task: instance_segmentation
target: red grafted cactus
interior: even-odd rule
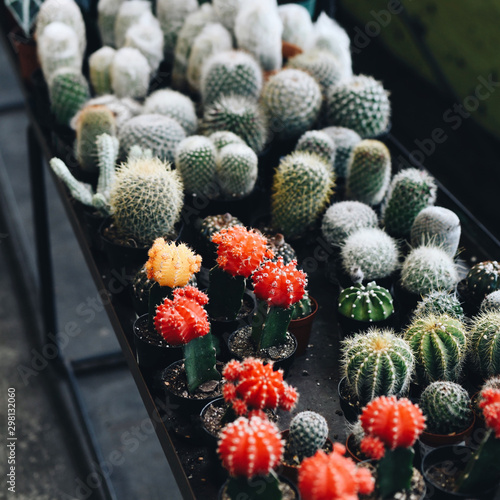
[[[267,248],[267,241],[265,237],[253,230],[248,230],[242,226],[232,226],[234,227],[224,229],[213,235],[212,242],[218,245],[217,252],[217,263],[220,268],[232,276],[241,276],[247,279],[262,262],[264,258],[273,258],[273,252]]]
[[[273,410],[281,408],[288,412],[293,408],[298,398],[297,390],[283,381],[283,374],[281,370],[274,371],[271,364],[264,365],[262,361],[254,358],[246,358],[243,362],[235,361],[229,362],[224,369],[223,374],[227,381],[223,389],[223,394],[226,401],[230,403],[237,415],[245,415],[251,410],[263,410],[268,409]]]
[[[241,476],[249,479],[260,475],[267,476],[279,464],[282,459],[284,444],[281,439],[279,430],[274,424],[257,416],[247,419],[242,416],[222,429],[218,447],[218,453],[224,466],[231,476]]]
[[[258,299],[266,301],[271,306],[286,308],[302,299],[304,295],[307,282],[307,277],[304,272],[296,268],[297,261],[293,260],[285,266],[281,257],[276,262],[270,261],[265,262],[252,276],[252,280],[254,284],[254,292]]]
[[[368,468],[357,467],[352,459],[344,457],[345,447],[335,442],[332,454],[327,454],[320,450],[314,455],[303,460],[299,470],[298,486],[303,500],[358,500],[358,494],[370,494],[374,489],[374,480]]]
[[[210,324],[208,320],[207,314],[203,306],[207,304],[209,298],[204,293],[192,286],[186,286],[183,288],[178,288],[173,291],[173,299],[166,299],[163,303],[158,306],[154,322],[156,329],[170,345],[185,345],[194,339],[208,334],[210,330]]]
[[[486,425],[493,430],[496,438],[500,438],[500,390],[491,388],[486,388],[481,393],[481,401],[479,405],[483,412]]]

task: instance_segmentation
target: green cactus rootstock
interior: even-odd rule
[[[312,302],[309,295],[307,291],[306,291],[302,299],[297,302],[291,306],[292,310],[292,315],[291,319],[294,320],[303,318],[309,315],[313,312],[313,307]],[[288,263],[285,261],[283,262],[286,264]]]
[[[476,264],[470,269],[466,277],[467,288],[476,300],[482,300],[486,294],[490,293],[500,288],[500,281],[499,277],[500,273],[500,263],[497,261],[484,261]]]
[[[385,320],[393,314],[394,310],[393,300],[389,290],[376,284],[375,282],[371,282],[366,285],[358,284],[344,289],[340,294],[338,301],[338,312],[345,317],[360,321],[369,322],[380,321]]]
[[[469,351],[471,355],[471,359],[478,373],[485,379],[494,376],[500,375],[500,312],[494,310],[481,313],[473,318],[470,331],[470,346]]]
[[[304,411],[299,413],[291,420],[289,428],[289,433],[287,446],[290,453],[298,458],[300,463],[304,458],[313,456],[316,452],[322,448],[325,443],[328,436],[329,429],[325,418],[318,413],[311,411]]]

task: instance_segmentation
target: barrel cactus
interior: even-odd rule
[[[93,53],[89,57],[89,72],[91,85],[96,95],[103,95],[111,93],[112,90],[111,85],[111,66],[116,52],[114,48],[105,45]]]
[[[435,206],[431,206],[425,208],[419,212],[414,221],[411,228],[411,245],[414,247],[429,244],[439,246],[445,250],[453,257],[457,253],[461,232],[460,220],[456,214],[452,211],[443,207]]]
[[[302,151],[316,154],[322,158],[329,166],[331,171],[334,172],[334,166],[336,150],[336,146],[333,140],[325,133],[319,130],[311,130],[304,133],[299,139],[295,148],[296,151]]]
[[[151,159],[135,160],[122,164],[116,175],[116,179],[110,195],[110,202],[113,212],[113,221],[118,230],[125,234],[130,235],[138,242],[149,247],[156,238],[171,235],[174,231],[174,225],[178,222],[183,203],[183,188],[181,179],[177,171],[171,169],[170,164],[162,161],[156,157]]]
[[[401,171],[394,176],[390,185],[382,212],[383,222],[388,233],[397,237],[410,237],[411,229],[416,217],[422,209],[434,204],[437,193],[437,187],[434,179],[431,175],[424,171],[416,168],[408,168]]]
[[[204,105],[210,104],[221,96],[230,94],[239,95],[257,100],[259,98],[263,81],[262,70],[256,60],[250,55],[242,51],[230,50],[232,51],[220,52],[215,54],[203,65],[200,90]]]
[[[352,150],[361,140],[361,137],[353,130],[343,127],[330,126],[321,130],[325,133],[332,139],[336,147],[336,150],[334,168],[335,172],[338,178],[345,178],[347,174],[347,170]]]
[[[492,311],[500,311],[500,289],[495,291],[487,294],[482,301],[480,307],[481,312]]]
[[[431,382],[440,380],[456,382],[460,376],[467,349],[467,334],[464,324],[459,320],[446,315],[437,315],[432,313],[424,316],[415,316],[404,332],[404,339],[409,343],[415,357],[417,381],[420,385],[424,386]]]
[[[466,279],[467,289],[475,300],[480,301],[484,298],[486,294],[490,293],[500,288],[500,282],[499,278],[500,270],[500,263],[497,261],[484,261],[476,264],[469,270]]]
[[[332,204],[326,211],[323,217],[322,222],[321,229],[323,236],[329,244],[335,247],[341,247],[344,243],[348,236],[360,229],[365,228],[376,228],[378,224],[378,220],[376,212],[366,204],[356,201],[340,201]]]
[[[466,390],[460,385],[454,382],[442,381],[437,381],[428,385],[421,394],[419,401],[419,405],[426,418],[426,431],[435,434],[440,434],[445,435],[464,431],[472,422],[473,415],[470,405],[470,398]]]
[[[473,319],[470,332],[470,352],[473,363],[478,373],[485,379],[494,376],[500,375],[500,312],[493,310],[482,312]]]
[[[326,120],[329,125],[345,127],[354,130],[363,138],[371,138],[379,135],[388,128],[391,110],[388,94],[381,83],[369,76],[358,75],[344,83],[332,86],[327,92],[326,111]]]
[[[297,4],[289,3],[278,6],[278,12],[282,21],[283,25],[282,40],[302,48],[306,47],[313,30],[313,25],[309,11],[303,5]]]
[[[167,116],[156,114],[143,114],[132,118],[125,123],[121,128],[118,135],[120,141],[121,155],[123,158],[127,155],[132,145],[138,145],[143,148],[151,150],[153,155],[163,160],[173,162],[176,149],[178,145],[186,136],[185,132],[181,125],[175,120]]]
[[[346,195],[350,198],[367,204],[373,206],[381,203],[388,189],[391,177],[391,156],[387,147],[381,141],[365,139],[360,142],[353,148],[352,153],[347,170]]]
[[[290,422],[287,446],[287,452],[298,459],[300,463],[304,458],[313,456],[316,452],[322,448],[325,443],[328,436],[329,429],[325,418],[318,413],[311,411],[304,411],[297,414]]]
[[[383,395],[390,395],[403,396],[408,390],[414,367],[414,356],[408,343],[391,330],[371,327],[366,332],[358,333],[342,341],[342,372],[346,377],[347,387],[351,394],[356,397],[362,406],[377,397]]]
[[[272,225],[287,238],[299,237],[309,228],[314,225],[328,203],[334,187],[334,181],[328,171],[328,167],[319,157],[307,153],[295,152],[282,159],[274,174],[271,201]],[[294,200],[292,205],[289,200]]]
[[[146,96],[148,90],[151,71],[147,60],[139,50],[129,47],[123,47],[117,51],[111,65],[111,83],[114,94],[119,97],[142,98]]]
[[[365,286],[359,283],[345,289],[340,294],[338,302],[338,313],[344,316],[358,321],[369,322],[383,321],[390,317],[394,311],[393,299],[390,293],[386,288],[379,286],[374,282],[370,282]]]
[[[431,313],[439,315],[445,314],[463,321],[464,318],[464,312],[460,302],[456,295],[454,293],[450,293],[446,291],[435,290],[424,296],[418,303],[415,309],[415,315],[427,315]]]
[[[312,127],[318,117],[322,101],[321,91],[316,81],[309,75],[303,71],[294,69],[285,69],[269,78],[262,91],[262,105],[269,119],[271,128],[279,138],[296,138]]]

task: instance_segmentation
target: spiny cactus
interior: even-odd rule
[[[221,96],[230,94],[239,95],[257,100],[261,93],[263,77],[261,68],[254,58],[250,55],[242,51],[231,50],[233,51],[219,52],[215,54],[203,65],[200,90],[204,105],[210,104]]]
[[[290,422],[287,448],[290,453],[298,458],[300,463],[304,458],[313,456],[316,452],[322,448],[325,443],[328,436],[329,429],[325,418],[318,413],[311,411],[304,411],[297,414]]]
[[[105,106],[86,106],[79,115],[76,127],[76,142],[75,146],[76,157],[82,170],[89,172],[95,172],[98,168],[98,161],[96,140],[99,135],[106,134],[112,136],[116,136],[116,124],[114,114]]]
[[[352,150],[361,140],[361,137],[355,131],[342,127],[335,127],[327,127],[321,130],[325,133],[332,139],[336,147],[336,150],[334,168],[335,172],[338,178],[345,178],[347,174],[347,170]]]
[[[276,4],[263,0],[264,1],[244,2],[241,6],[235,20],[234,32],[238,49],[245,50],[252,54],[260,64],[264,71],[273,71],[281,68],[282,64],[282,35],[283,25]]]
[[[454,257],[457,252],[460,239],[461,230],[460,221],[457,215],[452,211],[443,207],[433,206],[425,208],[419,212],[414,221],[411,228],[410,240],[413,247],[429,244],[441,247]]]
[[[224,199],[232,199],[244,197],[252,192],[255,186],[258,174],[258,159],[256,154],[250,147],[245,144],[230,144],[220,150],[217,160],[216,174],[221,196]]]
[[[230,131],[241,137],[257,154],[261,152],[266,144],[268,131],[266,121],[261,109],[254,101],[240,96],[222,96],[221,98],[205,108],[201,125],[204,134],[209,135],[218,131]]]
[[[143,14],[152,14],[152,4],[146,0],[129,0],[121,3],[117,12],[114,25],[114,41],[115,47],[119,49],[124,46],[126,35],[129,28],[136,23],[140,22],[140,20]]]
[[[475,300],[480,301],[484,298],[486,294],[490,293],[500,288],[500,281],[499,277],[500,273],[500,263],[497,261],[484,261],[476,264],[470,269],[466,277],[467,288]]]
[[[153,156],[160,158],[160,159],[173,162],[176,149],[178,145],[186,136],[185,132],[181,125],[175,120],[167,116],[156,114],[143,114],[132,118],[123,125],[119,132],[121,156],[126,156],[132,145],[137,145],[147,149],[151,149]]]
[[[221,131],[219,132],[215,132],[209,135],[209,139],[213,142],[217,150],[221,150],[223,148],[227,145],[232,144],[246,144],[244,140],[239,136],[231,132],[227,131]]]
[[[389,290],[378,285],[374,282],[370,282],[365,286],[361,284],[356,284],[343,290],[340,294],[338,301],[338,313],[346,317],[361,321],[368,322],[381,321],[386,319],[393,314],[394,310],[393,300]]]
[[[313,305],[310,297],[306,289],[302,299],[297,302],[291,306],[292,308],[292,314],[291,321],[298,319],[304,318],[310,315],[313,311]]]
[[[410,236],[411,229],[416,217],[422,209],[434,204],[437,193],[437,187],[434,178],[425,171],[414,168],[408,168],[401,171],[394,176],[390,185],[382,212],[383,222],[388,233],[397,237],[406,237]]]
[[[389,186],[391,178],[391,157],[388,148],[381,141],[364,139],[355,146],[354,146],[347,170],[346,195],[350,198],[367,204],[373,206],[379,204],[383,200]]]
[[[96,95],[103,95],[111,93],[112,90],[111,85],[111,67],[116,51],[111,47],[107,46],[103,46],[89,56],[89,67],[90,81],[93,89]]]
[[[216,149],[212,142],[207,137],[195,135],[183,139],[176,148],[175,159],[175,165],[183,179],[185,191],[189,193],[203,196],[207,196],[213,193],[215,188],[216,156]]]
[[[90,91],[88,83],[80,70],[61,68],[54,73],[49,83],[48,81],[51,110],[59,124],[68,125],[73,117],[90,97]]]
[[[385,395],[404,395],[408,390],[414,367],[414,357],[410,346],[405,340],[394,334],[392,330],[372,328],[364,332],[356,334],[342,342],[342,372],[346,377],[348,390],[357,398],[360,404],[364,405],[378,396]]]
[[[111,83],[114,94],[119,97],[141,98],[146,96],[149,84],[150,68],[147,60],[139,50],[129,47],[123,47],[117,51],[113,60],[111,67]]]
[[[269,119],[271,128],[279,138],[291,138],[300,136],[312,126],[318,117],[322,102],[321,91],[314,78],[303,71],[294,69],[285,69],[269,78],[262,91],[262,105]]]
[[[420,316],[432,313],[439,315],[446,314],[462,321],[464,317],[464,312],[459,300],[455,294],[445,291],[435,290],[424,296],[418,303],[415,309],[415,314]]]
[[[326,164],[317,156],[301,152],[295,152],[282,159],[274,174],[271,201],[272,225],[287,238],[301,237],[305,231],[314,225],[328,203],[334,187],[334,182]],[[289,204],[292,199],[294,204]]]
[[[306,46],[313,30],[313,25],[309,11],[303,6],[299,4],[290,4],[278,5],[278,12],[282,21],[283,25],[282,40],[302,48]]]
[[[456,264],[453,260],[445,251],[440,248],[431,246],[423,246],[412,249],[403,262],[401,269],[401,277],[400,282],[402,287],[411,293],[416,294],[425,295],[437,290],[448,291],[452,290],[458,281],[459,277]]]
[[[330,171],[334,172],[334,167],[336,151],[336,147],[334,141],[324,132],[317,130],[311,130],[304,133],[299,139],[295,148],[296,151],[301,151],[316,154],[321,157],[330,168]]]
[[[473,319],[470,331],[470,344],[469,349],[473,363],[478,373],[485,379],[493,376],[500,375],[500,312],[493,310],[480,313]]]
[[[419,405],[426,418],[427,431],[434,434],[450,434],[464,431],[471,424],[473,415],[470,406],[470,398],[466,390],[460,385],[454,382],[441,381],[437,381],[428,385],[421,394],[419,401]]]
[[[457,382],[459,378],[465,358],[467,346],[467,333],[464,325],[460,320],[444,315],[427,314],[429,315],[414,317],[404,333],[404,338],[410,345],[416,360],[416,372],[418,383],[423,386],[431,382],[440,380]]]
[[[363,138],[375,137],[383,132],[388,128],[391,110],[388,94],[381,83],[369,76],[358,75],[344,83],[332,86],[327,92],[326,119],[329,125],[345,127],[354,130]]]
[[[97,5],[97,22],[102,43],[105,46],[116,47],[114,31],[116,18],[121,5],[124,0],[98,0]]]
[[[491,311],[495,311],[500,312],[500,289],[495,291],[487,294],[482,301],[480,307],[481,312]]]
[[[174,225],[179,219],[183,201],[183,189],[179,174],[166,163],[157,158],[145,160],[135,160],[122,164],[116,175],[115,183],[111,191],[110,201],[113,211],[113,217],[114,223],[123,233],[132,235],[138,242],[150,244],[157,238],[171,234],[174,230]]]
[[[376,228],[378,224],[378,220],[377,215],[373,209],[366,204],[356,201],[342,201],[334,203],[328,208],[323,217],[322,222],[321,229],[323,236],[330,245],[341,248],[348,236],[362,228]]]
[[[349,276],[354,276],[358,273],[362,274],[364,280],[370,281],[388,277],[398,269],[399,265],[399,252],[396,240],[379,228],[362,228],[348,235],[341,249],[341,260],[343,269]]]

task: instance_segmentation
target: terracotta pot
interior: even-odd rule
[[[345,445],[346,449],[346,456],[347,456],[357,463],[367,460],[368,458],[359,451],[359,447],[356,446],[354,442],[354,435],[351,433],[347,436]]]
[[[297,345],[296,356],[301,356],[305,354],[308,346],[312,328],[312,324],[318,311],[318,303],[311,295],[310,297],[312,308],[312,312],[308,315],[302,318],[291,320],[288,329],[288,331],[296,337],[297,341]]]
[[[433,447],[433,448],[441,446],[457,444],[465,441],[472,433],[474,426],[475,422],[475,418],[474,413],[472,420],[469,426],[461,432],[444,435],[442,434],[435,434],[425,431],[423,431],[419,438],[420,442],[424,444],[429,447]]]
[[[32,84],[31,77],[33,74],[40,66],[37,54],[37,45],[35,40],[31,38],[26,38],[21,28],[17,26],[15,26],[8,35],[9,39],[18,58],[19,64],[20,74],[23,81],[29,88]]]
[[[283,60],[286,61],[291,58],[295,56],[303,53],[303,49],[299,46],[292,43],[286,41],[282,41],[282,50]]]

